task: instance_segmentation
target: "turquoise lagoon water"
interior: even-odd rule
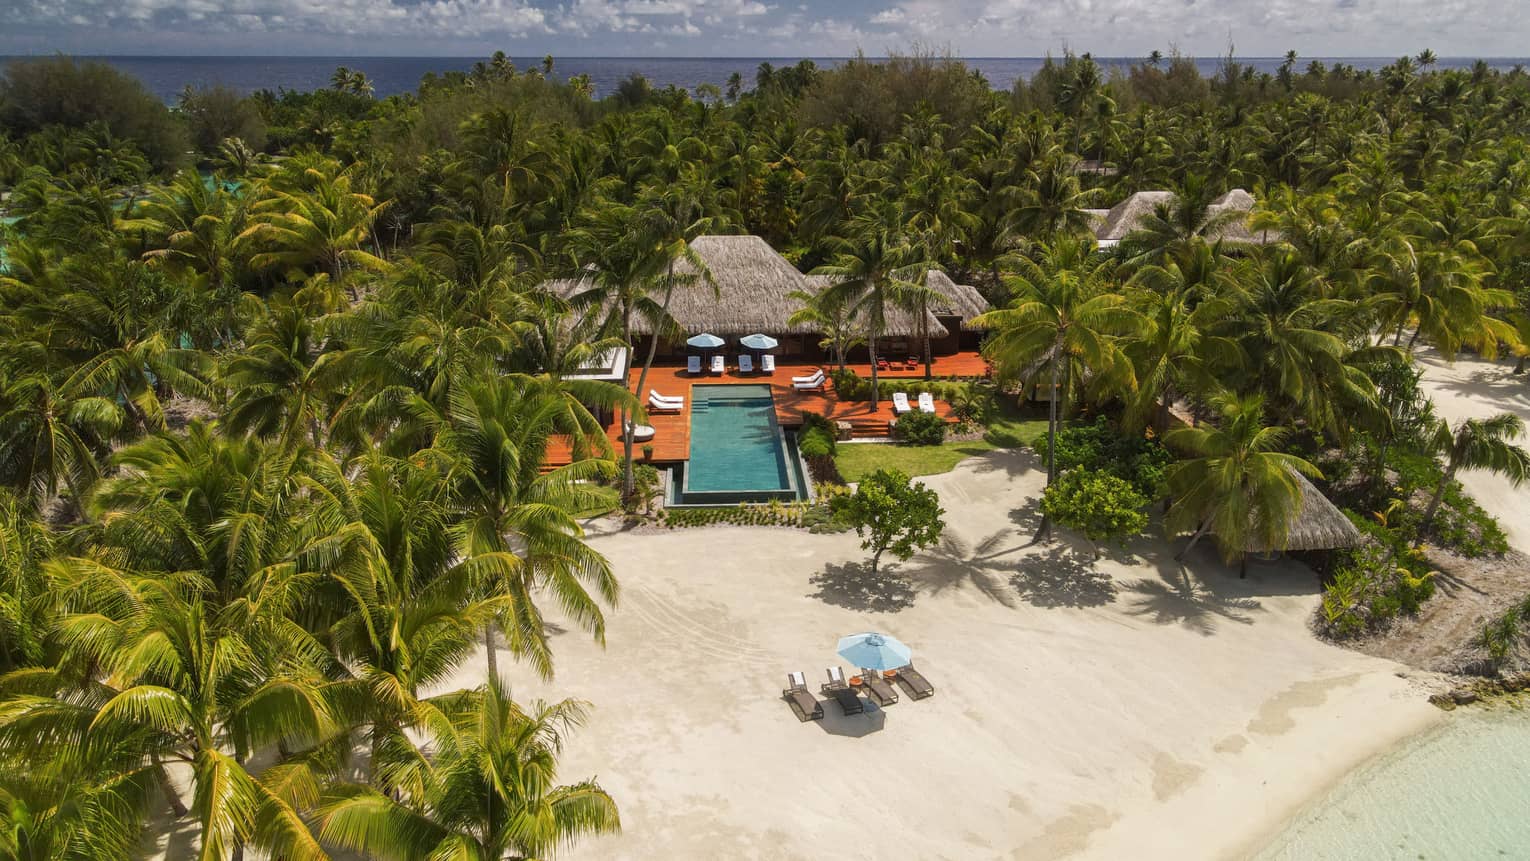
[[[690,461],[686,471],[686,493],[703,492],[784,491],[792,489],[791,475],[783,439],[776,422],[774,404],[769,385],[699,385],[692,388],[691,439]]]
[[[1499,705],[1492,708],[1453,711],[1443,725],[1412,740],[1352,774],[1324,798],[1308,806],[1273,843],[1257,856],[1258,861],[1312,861],[1376,859],[1473,859],[1530,858],[1530,712]]]

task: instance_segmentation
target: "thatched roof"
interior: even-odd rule
[[[1363,537],[1358,528],[1303,475],[1293,472],[1301,491],[1302,499],[1294,521],[1290,526],[1283,547],[1266,547],[1252,540],[1245,549],[1251,553],[1267,553],[1273,551],[1302,551],[1343,549],[1358,546]]]
[[[917,315],[912,312],[890,306],[885,310],[886,328],[880,337],[896,337],[903,338],[919,336],[920,332],[917,323]],[[928,315],[928,334],[933,339],[944,338],[950,331],[935,317],[933,307]],[[813,293],[835,285],[836,280],[833,276],[821,275],[807,275]]]
[[[970,320],[990,310],[990,305],[978,290],[971,285],[957,284],[945,273],[938,270],[931,270],[927,273],[926,286],[946,297],[947,301],[940,305],[932,306],[931,311],[940,316],[953,316],[961,318],[961,329],[969,331],[974,331],[969,324]]]
[[[1229,221],[1206,238],[1211,241],[1261,245],[1280,241],[1281,235],[1274,231],[1262,231],[1257,234],[1250,229],[1249,224],[1255,204],[1255,198],[1246,190],[1239,188],[1230,191],[1213,201],[1207,208],[1208,218],[1214,218],[1225,213],[1230,215]]]
[[[1142,222],[1151,215],[1158,204],[1172,202],[1176,196],[1170,191],[1141,191],[1133,194],[1109,210],[1102,225],[1098,229],[1096,235],[1099,240],[1118,241],[1124,239],[1132,232],[1140,228]]]

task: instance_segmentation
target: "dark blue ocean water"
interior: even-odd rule
[[[335,67],[345,66],[367,73],[379,97],[415,90],[425,72],[468,71],[479,58],[457,57],[150,57],[94,56],[138,78],[169,103],[188,85],[225,85],[247,93],[260,88],[308,90],[326,86]],[[767,60],[778,67],[794,64],[800,58],[623,58],[557,57],[555,76],[561,79],[581,73],[589,74],[598,94],[609,94],[618,82],[636,71],[659,87],[673,85],[689,89],[708,83],[723,87],[732,73],[740,72],[751,85],[758,66]],[[968,66],[981,72],[996,89],[1009,89],[1017,78],[1028,78],[1043,62],[1041,58],[964,58]],[[1298,69],[1315,59],[1331,64],[1343,61],[1361,69],[1378,69],[1392,62],[1391,58],[1302,58]],[[1283,61],[1279,58],[1238,58],[1239,62],[1273,73]],[[1530,61],[1523,58],[1488,58],[1489,65],[1504,70]],[[1443,68],[1465,68],[1475,61],[1470,58],[1442,58],[1438,65]],[[1216,57],[1196,61],[1204,74],[1214,73],[1221,61]],[[1135,58],[1095,58],[1107,68],[1136,62]],[[517,68],[539,66],[541,58],[515,57]],[[812,58],[821,66],[835,66],[846,58]],[[16,58],[3,57],[0,64]]]

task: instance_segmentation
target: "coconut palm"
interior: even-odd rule
[[[430,753],[401,754],[390,766],[410,776],[410,790],[396,797],[359,785],[336,787],[321,813],[317,830],[325,843],[382,859],[458,858],[494,861],[552,857],[555,851],[587,835],[617,832],[621,826],[615,803],[593,780],[557,785],[557,760],[567,735],[584,722],[586,707],[572,699],[525,710],[511,700],[504,682],[492,675],[485,686],[422,704],[419,723],[430,735]]]
[[[1021,260],[1009,286],[1015,297],[1007,307],[974,317],[973,324],[990,332],[983,351],[1005,370],[1030,379],[1045,374],[1049,380],[1047,475],[1049,485],[1056,477],[1056,434],[1065,411],[1074,368],[1094,374],[1100,382],[1116,392],[1132,393],[1136,390],[1135,374],[1115,338],[1140,328],[1142,319],[1128,306],[1124,296],[1110,291],[1109,264],[1095,255],[1093,239],[1060,242],[1043,250],[1040,261]],[[1044,514],[1035,539],[1044,541],[1051,533],[1049,520]]]
[[[549,447],[565,439],[577,455],[595,445],[606,445],[604,432],[583,404],[632,409],[635,401],[623,388],[605,383],[513,375],[463,387],[453,399],[450,428],[440,445],[456,461],[453,472],[462,518],[459,552],[475,573],[481,594],[506,599],[493,624],[484,628],[488,666],[495,668],[494,627],[504,630],[511,654],[528,660],[541,676],[552,676],[552,656],[537,593],[546,591],[570,619],[603,644],[605,623],[600,601],[614,606],[620,593],[607,560],[587,545],[575,515],[610,503],[588,480],[610,476],[613,467],[608,459],[586,457],[544,473]]]
[[[1093,220],[1086,210],[1099,194],[1099,190],[1083,190],[1072,162],[1055,151],[1029,177],[1030,181],[1015,215],[1016,224],[1023,233],[1045,243],[1092,232]]]
[[[1213,532],[1225,559],[1244,558],[1250,547],[1280,549],[1303,502],[1298,474],[1321,478],[1318,469],[1302,458],[1281,451],[1289,435],[1288,428],[1265,425],[1262,396],[1223,394],[1211,401],[1219,416],[1217,424],[1175,429],[1166,434],[1165,443],[1186,453],[1187,458],[1172,467],[1166,479],[1173,501],[1164,520],[1170,534],[1194,533],[1177,558],[1183,559],[1206,532]]]
[[[365,246],[372,244],[372,226],[388,205],[353,189],[353,180],[347,173],[326,173],[319,168],[309,168],[293,182],[299,187],[288,190],[275,185],[270,196],[252,203],[251,224],[237,238],[250,249],[250,265],[258,270],[298,271],[326,274],[334,283],[345,283],[349,271],[382,271],[388,264]]]
[[[247,333],[245,350],[231,355],[219,376],[220,384],[230,392],[225,418],[231,431],[280,440],[283,448],[288,451],[305,442],[319,448],[324,444],[330,412],[328,401],[332,387],[329,371],[336,354],[323,351],[322,325],[299,300],[273,300]]]
[[[928,299],[929,291],[924,285],[929,266],[924,249],[903,231],[899,214],[894,206],[884,205],[876,210],[858,217],[850,224],[848,238],[833,238],[828,245],[834,250],[830,262],[814,270],[833,281],[820,295],[829,306],[842,305],[864,330],[869,348],[871,371],[871,401],[874,407],[879,401],[877,339],[887,331],[888,312],[896,308],[912,310]]]
[[[77,506],[83,495],[101,474],[100,464],[108,442],[118,435],[126,420],[123,411],[111,398],[96,396],[75,396],[63,391],[44,375],[26,372],[9,375],[0,386],[0,481],[14,488],[35,507],[58,495],[62,487]]]
[[[1516,414],[1506,412],[1484,419],[1466,419],[1453,430],[1445,420],[1439,420],[1427,441],[1436,453],[1445,457],[1445,468],[1422,517],[1419,534],[1426,534],[1432,524],[1447,490],[1461,469],[1482,470],[1505,476],[1516,488],[1530,476],[1530,453],[1512,443],[1524,435],[1525,424]]]

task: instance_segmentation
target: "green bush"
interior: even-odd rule
[[[1412,532],[1393,523],[1383,524],[1346,512],[1365,537],[1360,547],[1336,553],[1333,573],[1325,586],[1322,604],[1323,626],[1330,636],[1340,639],[1356,636],[1381,625],[1400,615],[1414,615],[1435,592],[1434,574],[1422,553],[1414,548],[1408,540]]]
[[[899,417],[893,428],[893,434],[896,439],[911,445],[927,446],[938,445],[945,441],[946,423],[939,415],[933,413],[913,412]]]
[[[1106,471],[1077,467],[1061,474],[1056,482],[1044,490],[1042,509],[1046,515],[1061,525],[1082,532],[1093,542],[1109,540],[1124,543],[1125,539],[1141,533],[1147,527],[1148,517],[1144,510],[1150,501],[1130,483]]]
[[[1151,500],[1162,497],[1166,471],[1173,460],[1172,454],[1157,440],[1141,435],[1122,434],[1105,416],[1100,416],[1092,423],[1065,428],[1057,433],[1057,469],[1059,474],[1080,467],[1103,470],[1129,483],[1141,494]],[[1045,457],[1047,453],[1047,439],[1043,437],[1036,442],[1036,449]]]

